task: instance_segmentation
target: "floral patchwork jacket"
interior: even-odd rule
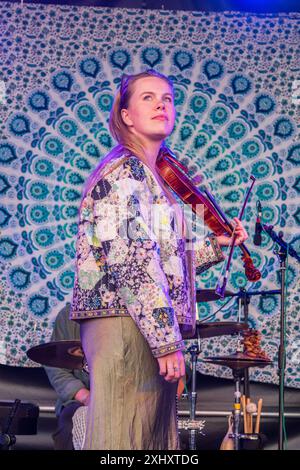
[[[110,163],[104,168],[109,170],[87,194],[81,205],[77,244],[77,269],[70,318],[77,321],[93,318],[100,318],[118,316],[130,316],[146,339],[155,358],[184,348],[183,338],[193,336],[196,321],[195,308],[195,274],[203,271],[225,259],[214,235],[194,240],[193,249],[188,248],[187,239],[181,233],[177,215],[161,186],[147,166],[134,156],[121,159],[119,165]]]

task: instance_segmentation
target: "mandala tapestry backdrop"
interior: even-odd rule
[[[254,284],[247,282],[237,251],[228,288],[235,291],[242,287],[254,290],[279,288],[278,261],[273,251],[274,243],[264,234],[262,247],[254,247],[252,240],[255,224],[257,199],[263,203],[263,223],[272,224],[284,232],[285,239],[300,252],[300,184],[299,173],[300,151],[299,126],[300,109],[296,91],[300,83],[300,14],[260,15],[228,12],[220,13],[136,10],[59,6],[0,4],[0,80],[1,86],[0,115],[1,129],[0,152],[1,173],[0,178],[0,238],[1,282],[0,363],[9,365],[37,366],[26,358],[26,350],[39,343],[49,341],[53,322],[57,313],[72,296],[78,206],[84,182],[92,169],[114,144],[108,132],[108,118],[114,94],[122,74],[154,68],[170,77],[174,81],[176,92],[177,122],[169,143],[182,162],[190,167],[190,175],[203,174],[207,185],[231,218],[237,215],[251,174],[258,178],[244,219],[250,238],[248,245],[256,265],[262,272],[262,279]],[[287,386],[300,387],[299,363],[300,353],[299,265],[290,257],[288,266],[287,341]],[[276,359],[279,340],[280,296],[252,297],[250,307],[250,325],[263,333],[262,346],[272,359]],[[203,342],[203,355],[217,355],[231,352],[237,340],[221,337]],[[251,379],[277,384],[276,365],[262,370],[251,369]],[[220,273],[220,265],[198,277],[198,287],[214,288]],[[215,320],[237,320],[237,302],[233,298],[216,316]],[[225,302],[198,304],[201,319],[207,318]],[[199,371],[230,378],[229,370],[199,363]]]

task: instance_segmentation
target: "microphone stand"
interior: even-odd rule
[[[241,303],[242,307],[243,306],[244,321],[248,326],[249,309],[250,297],[245,289],[241,289],[240,293]],[[246,397],[250,397],[250,389],[249,372],[249,368],[245,368],[244,371],[244,383],[243,381],[244,389],[244,394]]]
[[[263,230],[267,233],[278,246],[278,247],[274,252],[277,256],[280,262],[280,266],[279,270],[281,274],[281,303],[280,326],[280,344],[278,354],[278,364],[279,386],[279,425],[278,446],[278,450],[284,450],[284,438],[283,434],[284,414],[284,384],[286,361],[285,334],[286,317],[285,310],[285,302],[286,300],[285,295],[286,273],[286,260],[288,254],[295,258],[300,262],[300,257],[295,250],[286,243],[283,239],[283,233],[279,231],[279,235],[273,230],[273,226],[262,225]]]
[[[200,335],[198,330],[198,335],[197,342],[193,343],[188,349],[188,351],[191,355],[192,365],[192,386],[190,394],[190,418],[184,421],[183,422],[183,428],[188,431],[189,435],[189,450],[196,450],[196,446],[197,442],[196,439],[198,434],[202,434],[202,430],[204,426],[205,421],[201,420],[199,422],[196,418],[197,392],[196,385],[196,375],[197,371],[196,369],[197,361],[199,354],[201,350],[200,339]]]

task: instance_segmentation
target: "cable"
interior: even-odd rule
[[[285,293],[285,304],[284,309],[285,307],[284,324],[284,330],[283,336],[284,334],[285,355],[284,362],[284,366],[286,366],[286,348],[287,344],[286,340],[287,336],[287,323],[286,319],[287,305],[287,298],[288,294],[287,283],[288,272],[289,262],[289,243],[287,243],[287,247],[286,268],[286,272]],[[281,386],[282,400],[282,404],[283,424],[284,446],[284,450],[288,450],[288,441],[286,427],[286,423],[284,406],[284,402],[283,398],[284,394],[284,378],[285,374],[283,374],[282,387]]]
[[[216,316],[216,314],[220,312],[232,299],[233,298],[229,298],[218,310],[209,316],[202,320],[199,320],[199,323],[204,323],[211,319],[212,318]],[[246,292],[251,292],[251,289],[255,288],[253,287],[255,286],[251,284],[249,288]]]
[[[226,303],[221,306],[218,310],[209,316],[202,320],[199,320],[199,323],[204,323],[208,321],[206,320],[209,320],[214,317],[215,317],[217,313],[221,311],[232,299],[230,297],[226,302]]]

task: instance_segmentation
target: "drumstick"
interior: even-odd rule
[[[253,432],[253,414],[257,412],[257,407],[255,403],[249,402],[246,408],[249,415],[249,428],[248,430],[251,435]]]
[[[244,432],[246,435],[247,431],[247,421],[246,404],[246,399],[245,395],[242,395],[241,400],[242,408],[243,412],[244,428]]]
[[[250,397],[247,397],[246,400],[246,404],[247,420],[247,433],[250,433],[251,432],[250,427],[250,415],[248,413],[248,408],[247,410],[249,403],[250,405]]]
[[[257,410],[257,414],[255,428],[255,433],[258,434],[259,432],[260,424],[260,420],[262,408],[263,399],[261,397],[258,402]]]

